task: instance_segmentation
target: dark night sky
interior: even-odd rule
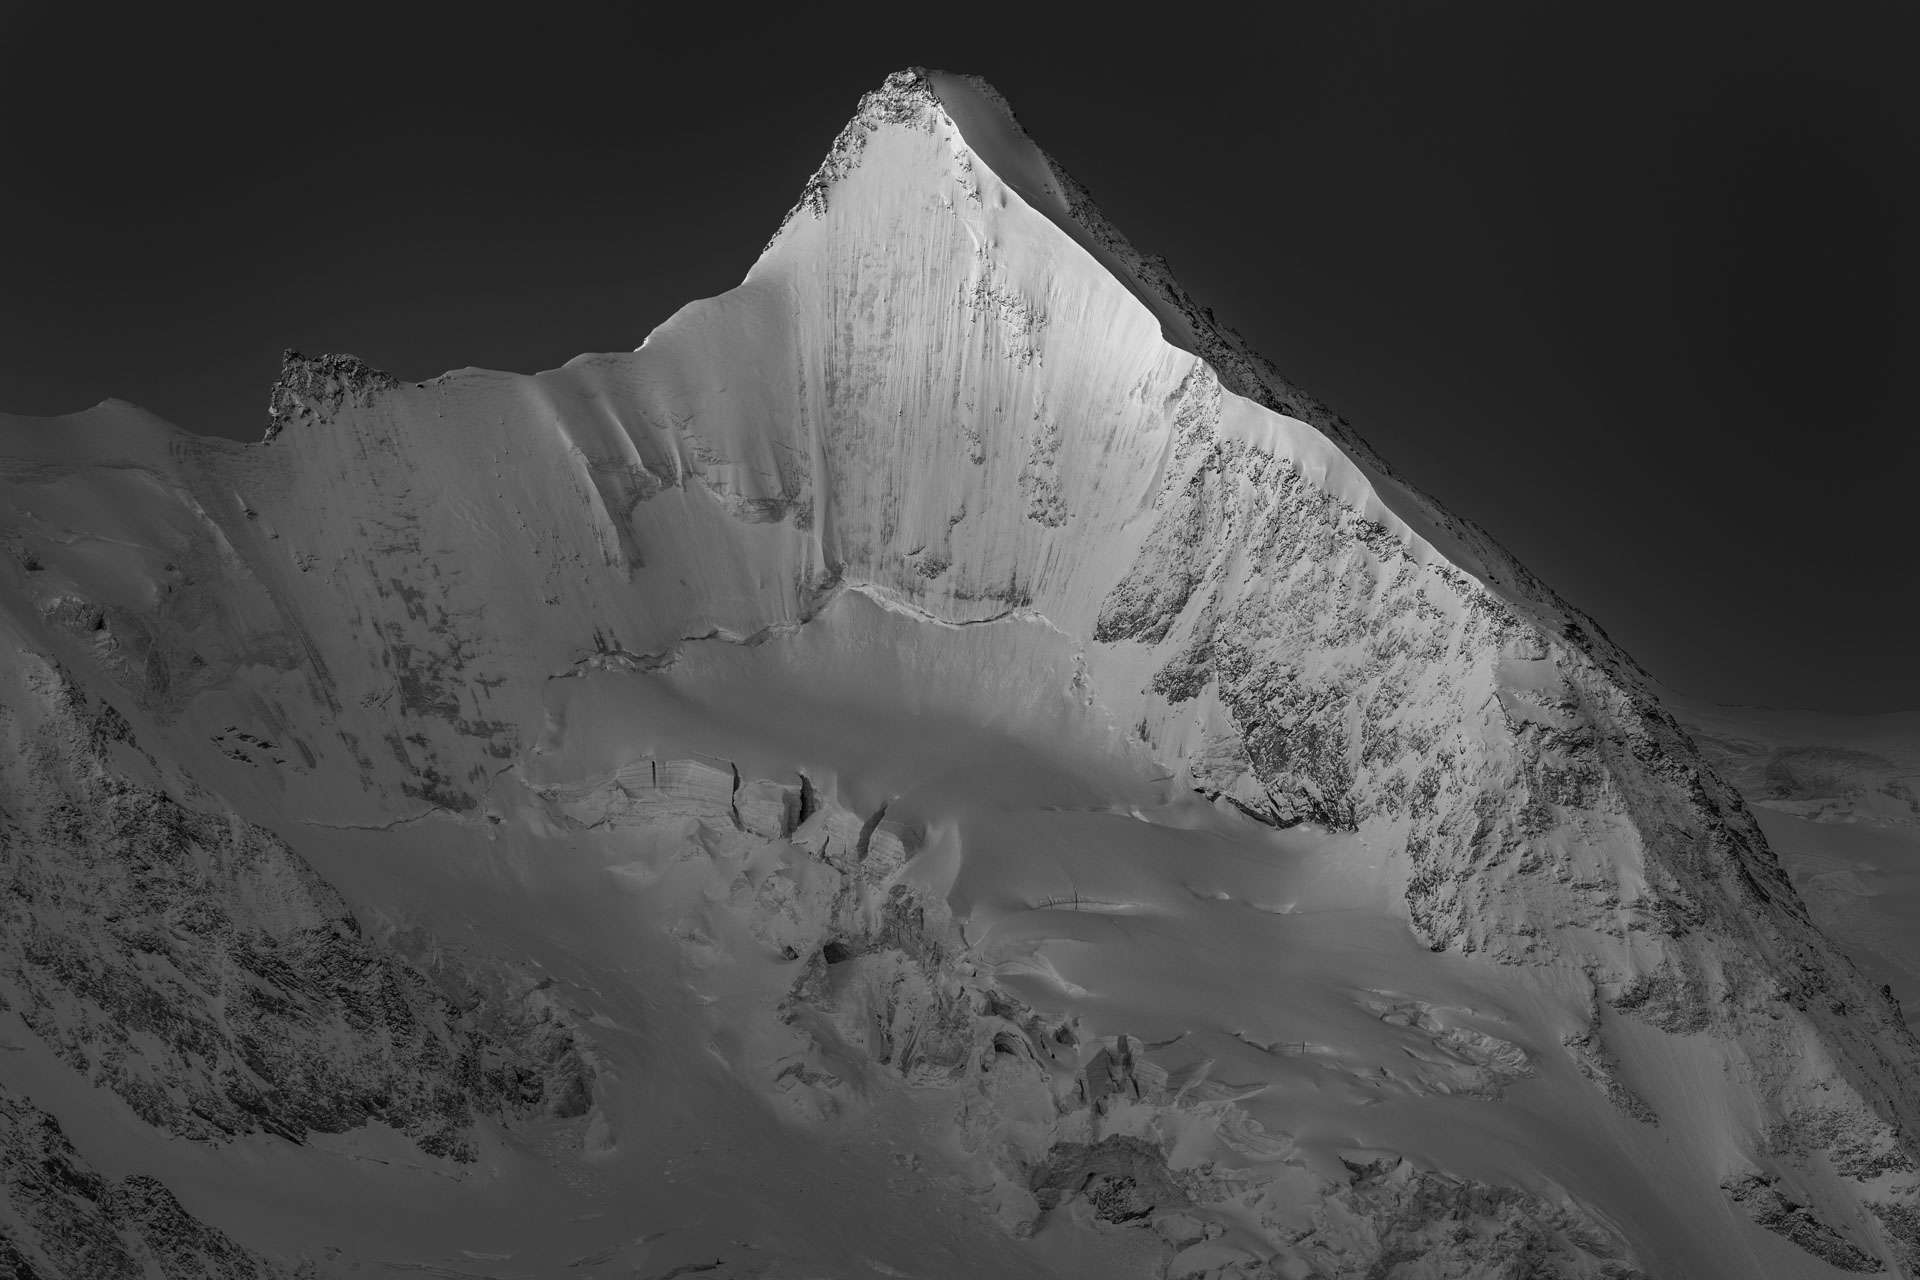
[[[1192,291],[1347,417],[1411,479],[1485,525],[1676,688],[1724,700],[1865,710],[1920,707],[1915,635],[1916,284],[1920,282],[1920,103],[1911,5],[1559,7],[1528,3],[1276,6],[1255,25],[1187,6],[1153,26],[1053,21],[1037,6],[809,9],[770,23],[735,5],[662,26],[659,6],[527,6],[513,19],[403,20],[331,6],[259,6],[218,19],[58,3],[0,8],[0,410],[54,414],[117,395],[198,431],[256,438],[281,347],[353,352],[410,380],[465,365],[535,371],[584,351],[634,348],[674,308],[737,283],[866,87],[912,62],[984,74],[1140,247],[1165,254]]]

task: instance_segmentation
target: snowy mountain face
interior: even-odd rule
[[[1920,1272],[1920,1049],[1892,997],[1823,934],[1735,783],[1744,758],[1679,725],[1639,668],[1473,527],[1439,511],[1132,249],[977,80],[913,71],[870,93],[741,287],[678,312],[639,348],[528,377],[469,369],[406,385],[349,357],[289,357],[259,445],[192,437],[116,401],[59,421],[0,421],[0,620],[8,645],[0,712],[0,1275],[331,1275],[392,1268],[469,1276],[1807,1277]],[[1802,789],[1823,764],[1781,764]]]

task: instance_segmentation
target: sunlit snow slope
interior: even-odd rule
[[[1476,530],[1432,506],[1129,246],[977,80],[906,71],[869,96],[740,288],[678,312],[640,348],[529,377],[471,370],[404,385],[347,357],[289,357],[260,445],[192,437],[116,401],[65,419],[0,421],[0,619],[9,647],[0,704],[0,1275],[429,1274],[471,1276],[1807,1277],[1920,1271],[1920,1051],[1892,1001],[1819,932],[1751,815],[1623,654]]]

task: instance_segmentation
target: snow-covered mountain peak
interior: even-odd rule
[[[1352,507],[1387,525],[1411,545],[1434,549],[1503,604],[1549,630],[1556,630],[1595,661],[1640,684],[1645,676],[1591,619],[1563,600],[1474,524],[1446,511],[1395,473],[1343,418],[1291,381],[1181,286],[1165,258],[1142,252],[1102,213],[1088,192],[1024,130],[1007,99],[981,77],[913,67],[890,75],[879,89],[866,94],[782,228],[801,212],[825,218],[833,186],[857,170],[868,139],[889,126],[944,136],[972,212],[983,216],[1005,211],[1007,202],[1038,214],[1079,247],[1153,316],[1166,343],[1201,358],[1225,389],[1307,429],[1290,428],[1291,444],[1328,476],[1323,482]],[[982,207],[981,182],[999,187],[995,209]]]
[[[139,1249],[267,1269],[266,1253],[483,1273],[1381,1276],[1419,1257],[1438,1274],[1805,1276],[1916,1266],[1920,1051],[1894,1003],[1822,937],[1748,811],[1623,655],[1482,535],[1400,483],[1345,424],[1296,391],[1114,230],[981,82],[913,70],[870,92],[741,286],[679,310],[636,351],[588,355],[531,377],[469,369],[409,385],[343,356],[287,356],[262,445],[199,440],[105,405],[56,434],[11,421],[0,433],[0,631],[20,658],[1,672],[0,1031],[4,1119],[59,1159],[103,1166],[0,1212],[44,1275],[84,1275],[62,1250],[88,1222]],[[155,1226],[155,1169],[187,1206]]]

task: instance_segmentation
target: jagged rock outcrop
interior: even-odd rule
[[[95,1172],[68,1141],[54,1118],[22,1098],[0,1088],[0,1274],[12,1280],[144,1280],[156,1274],[167,1280],[289,1280],[312,1272],[276,1262],[242,1246],[189,1213],[158,1180],[142,1174],[114,1180]]]
[[[289,348],[283,354],[282,370],[269,396],[269,423],[263,436],[267,442],[298,421],[330,417],[347,405],[365,403],[368,398],[398,385],[391,375],[372,367],[356,357],[344,354],[306,355]]]
[[[591,1080],[567,1026],[503,990],[455,1005],[446,989],[365,934],[340,897],[282,840],[244,820],[144,750],[122,713],[87,696],[60,668],[23,656],[8,674],[11,695],[0,709],[7,810],[0,820],[0,915],[8,945],[0,955],[0,1009],[11,1010],[77,1073],[113,1091],[146,1122],[181,1137],[206,1140],[264,1130],[298,1141],[311,1132],[336,1133],[378,1120],[404,1132],[429,1154],[471,1160],[471,1128],[478,1118],[548,1109],[578,1114]]]
[[[1756,1224],[1789,1240],[1815,1257],[1843,1271],[1877,1273],[1885,1270],[1884,1264],[1849,1240],[1832,1226],[1822,1221],[1806,1206],[1790,1199],[1779,1190],[1775,1179],[1755,1173],[1722,1184],[1728,1198],[1750,1216]]]
[[[1298,1251],[1336,1277],[1391,1276],[1403,1264],[1419,1264],[1431,1274],[1509,1278],[1538,1277],[1563,1280],[1648,1280],[1626,1257],[1622,1242],[1610,1231],[1570,1206],[1550,1204],[1520,1191],[1412,1168],[1405,1161],[1390,1157],[1348,1161],[1351,1178],[1318,1212],[1314,1231],[1294,1242]]]
[[[791,220],[803,210],[817,219],[826,213],[834,186],[856,167],[869,137],[886,126],[925,128],[940,107],[926,76],[915,68],[890,74],[879,88],[863,94],[852,118],[831,143],[826,157],[806,183],[799,198],[774,235],[775,241]]]

